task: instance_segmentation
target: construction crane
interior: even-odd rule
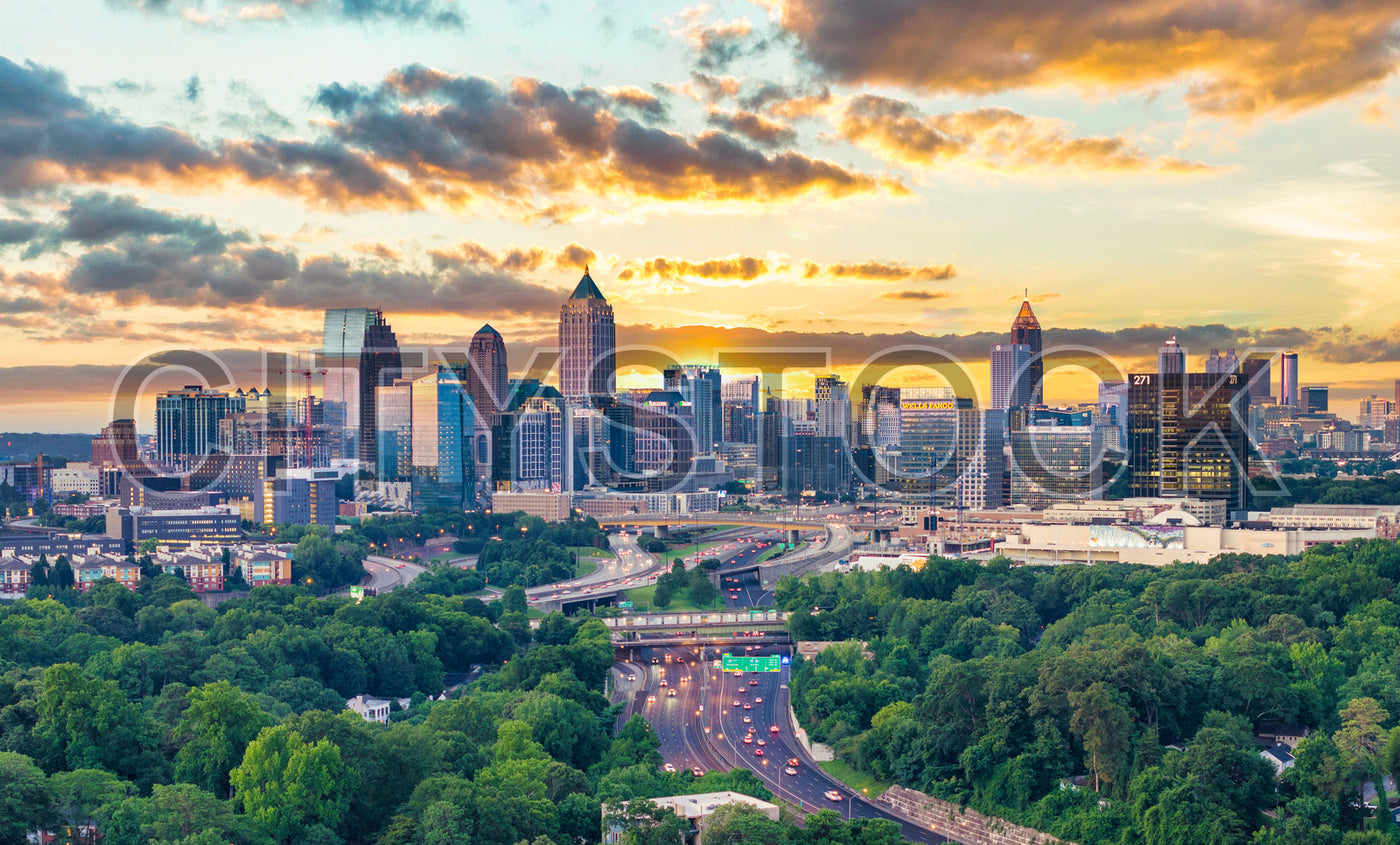
[[[313,433],[314,435],[312,380],[313,376],[318,375],[324,377],[328,372],[327,368],[286,367],[260,370],[265,374],[286,375],[299,375],[305,378],[304,438],[303,451],[306,468],[314,467]]]

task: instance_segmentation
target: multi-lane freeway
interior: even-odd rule
[[[409,583],[419,575],[428,570],[423,566],[382,556],[370,555],[363,561],[363,567],[371,575],[371,582],[365,587],[377,595]]]
[[[703,772],[741,767],[751,769],[779,798],[808,813],[825,808],[837,809],[844,817],[887,818],[900,824],[906,840],[924,843],[947,842],[943,837],[893,815],[835,780],[818,767],[795,737],[788,704],[789,666],[775,673],[728,674],[713,666],[720,653],[715,649],[675,648],[638,648],[613,666],[615,687],[627,705],[622,720],[639,713],[649,720],[659,739],[664,760],[679,769]],[[758,646],[751,651],[729,648],[730,653],[777,653],[781,648]]]

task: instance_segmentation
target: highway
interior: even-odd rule
[[[412,563],[374,555],[365,557],[363,567],[371,576],[371,581],[366,587],[378,595],[411,582],[419,575],[427,571],[425,567]]]
[[[613,666],[615,688],[627,704],[622,721],[638,712],[647,718],[658,736],[664,760],[680,769],[721,770],[743,767],[754,771],[775,795],[807,814],[825,808],[837,809],[844,817],[885,818],[899,823],[907,841],[942,844],[947,839],[896,816],[857,795],[820,769],[794,737],[794,727],[788,715],[788,665],[776,673],[751,673],[740,676],[713,667],[719,650],[709,647],[702,656],[693,648],[639,648]],[[730,653],[773,654],[786,651],[785,647],[757,646],[749,652],[730,647]],[[825,794],[834,789],[841,798],[834,801]]]

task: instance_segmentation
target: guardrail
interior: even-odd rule
[[[619,617],[605,617],[601,619],[608,628],[621,629],[668,628],[695,626],[732,626],[737,624],[766,622],[771,623],[779,622],[785,623],[791,614],[786,611],[765,610],[752,612],[742,611],[695,613],[653,614]]]

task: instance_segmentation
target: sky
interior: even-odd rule
[[[616,0],[487,4],[431,0],[39,0],[6,8],[0,48],[0,430],[94,431],[114,415],[113,386],[133,371],[149,389],[190,380],[178,350],[204,350],[226,363],[239,387],[258,382],[261,355],[315,348],[326,307],[381,307],[404,345],[462,346],[487,321],[506,337],[513,371],[554,343],[558,309],[587,266],[615,310],[621,346],[658,348],[685,362],[714,363],[720,349],[775,348],[817,351],[785,383],[795,397],[826,369],[848,376],[893,347],[933,347],[962,362],[985,397],[989,344],[1002,340],[1027,291],[1045,331],[1045,343],[1098,349],[1128,371],[1149,367],[1159,344],[1174,333],[1198,368],[1211,347],[1298,351],[1302,384],[1331,384],[1334,411],[1353,417],[1358,397],[1391,394],[1400,371],[1400,6],[1390,0],[772,0],[694,4]],[[1092,400],[1092,379],[1072,368],[1046,383],[1049,401]],[[619,381],[641,386],[656,374],[632,368]],[[892,379],[940,379],[907,367]]]

